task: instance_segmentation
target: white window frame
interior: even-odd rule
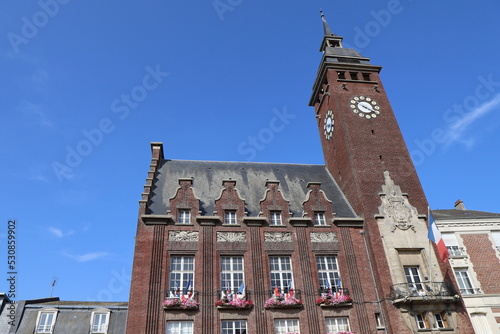
[[[195,264],[195,260],[194,256],[171,256],[170,261],[169,288],[171,292],[180,288],[181,294],[187,295],[189,291],[184,291],[188,282],[191,281],[190,285],[189,290],[194,290],[194,280]]]
[[[233,225],[237,224],[237,218],[236,211],[234,210],[226,210],[224,214],[224,224]]]
[[[423,289],[422,280],[420,274],[419,267],[417,266],[405,266],[404,269],[405,276],[409,287],[415,288],[416,289],[415,293],[416,292]]]
[[[295,333],[300,333],[300,329],[299,320],[297,319],[275,319],[274,322],[274,330],[276,334]]]
[[[475,294],[476,292],[469,276],[467,268],[455,268],[454,271],[457,282],[459,286],[460,292],[461,294],[465,294],[469,295],[471,294]]]
[[[191,210],[185,209],[179,209],[178,212],[178,223],[181,224],[191,224]]]
[[[429,329],[429,325],[427,320],[426,318],[426,314],[424,313],[415,313],[414,317],[416,322],[417,329]]]
[[[247,332],[247,321],[245,320],[225,320],[221,322],[221,334],[246,334]]]
[[[97,309],[99,310],[94,310],[92,313],[90,325],[90,333],[94,334],[95,333],[103,333],[103,334],[107,333],[108,328],[109,324],[110,310],[106,309]],[[102,317],[104,317],[104,322],[99,321],[97,325],[96,323],[96,319],[102,320]]]
[[[293,271],[291,257],[289,256],[270,256],[269,259],[270,274],[271,282],[271,288],[273,289],[277,286],[283,292],[285,288],[288,289],[291,280],[293,280]]]
[[[193,321],[167,321],[167,328],[166,333],[169,334],[193,334]]]
[[[314,212],[314,221],[315,225],[320,226],[325,226],[327,225],[325,216],[324,212]]]
[[[348,322],[348,317],[332,317],[330,318],[325,318],[325,324],[327,329],[327,333],[331,333],[344,332],[350,331],[349,320]]]
[[[321,288],[327,289],[326,281],[330,282],[330,289],[333,291],[340,291],[337,289],[341,288],[341,281],[340,274],[338,268],[337,256],[316,256],[316,261],[318,273],[318,277],[319,283]]]
[[[282,216],[281,211],[270,211],[270,225],[277,226],[283,225]]]
[[[225,293],[229,288],[231,292],[235,293],[239,288],[244,281],[244,260],[243,256],[222,256],[220,259],[220,287]]]
[[[54,328],[57,316],[57,310],[53,309],[44,309],[40,310],[37,316],[36,327],[35,333],[52,333]],[[42,323],[43,320],[43,325]]]
[[[434,328],[444,329],[445,328],[449,328],[448,325],[446,317],[444,314],[444,312],[440,313],[435,313],[433,314],[434,320]]]

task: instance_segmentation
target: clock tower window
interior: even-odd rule
[[[345,72],[343,71],[339,71],[337,72],[338,78],[338,79],[343,80],[345,80],[346,79],[345,74]]]
[[[351,80],[358,80],[358,72],[350,72]]]

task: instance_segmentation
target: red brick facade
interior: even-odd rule
[[[485,294],[500,294],[500,279],[499,275],[500,271],[500,263],[498,260],[494,246],[490,240],[488,234],[484,233],[485,234],[462,234],[461,237],[466,248],[478,280],[481,284],[481,288]]]

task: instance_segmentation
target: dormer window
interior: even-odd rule
[[[55,323],[57,314],[57,310],[43,310],[39,312],[37,321],[36,332],[34,333],[52,333]]]
[[[314,215],[314,221],[315,225],[319,225],[323,226],[327,224],[326,223],[325,216],[323,212],[315,212]]]
[[[270,214],[271,222],[270,220],[270,225],[283,225],[282,223],[282,219],[281,212],[279,211],[271,211]]]
[[[190,210],[179,210],[178,215],[178,223],[183,224],[191,224],[191,214]]]
[[[91,329],[90,333],[93,334],[106,334],[108,329],[109,317],[110,313],[109,310],[104,309],[102,310],[98,310],[93,312],[92,314],[91,325]]]
[[[237,224],[236,213],[236,211],[232,211],[233,210],[229,211],[225,211],[224,220],[224,224]]]

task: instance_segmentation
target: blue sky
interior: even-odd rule
[[[17,300],[50,296],[52,280],[57,279],[53,294],[65,300],[127,300],[138,208],[138,204],[150,163],[150,141],[162,141],[168,159],[283,162],[323,164],[323,159],[313,109],[307,105],[319,63],[322,28],[318,10],[322,8],[334,32],[344,37],[344,42],[383,67],[381,76],[432,208],[449,209],[459,197],[469,209],[500,212],[497,198],[500,131],[500,46],[498,42],[500,4],[497,0],[469,1],[327,1],[319,0],[279,2],[238,0],[171,1],[165,0],[96,1],[56,0],[26,1],[5,0],[0,6],[1,118],[1,193],[0,262],[7,277],[7,220],[17,219]],[[270,122],[278,115],[287,115],[278,131],[269,132]],[[4,279],[0,291],[9,290]],[[251,138],[261,138],[256,144]]]

